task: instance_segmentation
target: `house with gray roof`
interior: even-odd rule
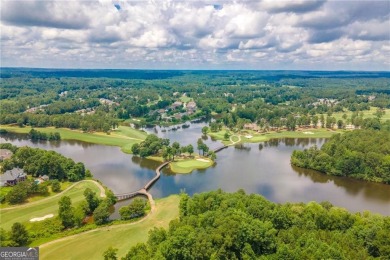
[[[23,170],[23,169],[18,168],[14,168],[14,169],[6,171],[4,174],[0,175],[0,186],[12,186],[17,184],[18,182],[23,181],[27,179],[27,175]]]

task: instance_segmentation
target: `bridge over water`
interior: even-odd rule
[[[148,191],[155,182],[160,178],[161,174],[161,170],[168,165],[171,161],[167,161],[158,166],[158,168],[154,171],[156,172],[156,176],[149,181],[145,186],[140,189],[136,191],[130,192],[129,193],[115,194],[115,198],[116,197],[118,201],[126,200],[137,196],[146,196],[151,204],[152,212],[155,204],[151,194]],[[212,150],[216,153],[228,147],[228,146],[225,145]]]

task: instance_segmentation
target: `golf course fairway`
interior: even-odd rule
[[[179,217],[179,195],[172,195],[162,199],[156,200],[156,211],[148,215],[144,218],[137,222],[116,225],[100,228],[83,233],[59,239],[40,245],[40,259],[44,260],[59,259],[65,260],[70,259],[76,260],[93,259],[103,259],[103,253],[111,246],[118,249],[117,255],[119,259],[127,254],[131,247],[141,242],[146,242],[148,237],[148,231],[154,227],[160,227],[167,228],[171,220]]]

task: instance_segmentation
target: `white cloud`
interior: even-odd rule
[[[385,1],[305,1],[301,0],[291,1],[216,1],[217,5],[208,1],[105,1],[48,1],[34,0],[19,1],[1,0],[1,60],[3,66],[107,67],[128,68],[262,68],[320,69],[325,68],[339,69],[372,68],[389,69],[390,15],[390,5]],[[113,4],[120,4],[119,11]]]

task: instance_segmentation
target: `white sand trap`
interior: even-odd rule
[[[205,162],[209,162],[209,160],[203,159],[199,158],[201,159],[197,159],[197,161]]]
[[[55,215],[53,214],[49,214],[42,217],[36,218],[34,218],[30,219],[30,222],[35,222],[42,221],[46,219],[51,218]]]
[[[303,134],[315,134],[312,132],[303,132]]]
[[[250,135],[247,135],[245,137],[248,139],[250,139],[254,136]]]

